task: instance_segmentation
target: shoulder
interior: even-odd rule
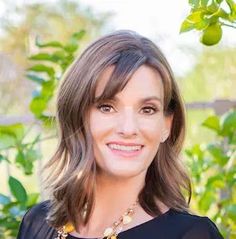
[[[45,201],[43,202],[42,202],[38,204],[37,204],[27,211],[24,217],[25,221],[30,220],[33,218],[37,218],[38,222],[40,220],[44,220],[46,217],[49,210],[50,205],[50,201]]]
[[[223,238],[220,233],[216,226],[209,218],[191,214],[187,212],[180,212],[173,210],[171,210],[170,215],[170,223],[173,224],[175,223],[175,228],[181,238],[186,239],[200,239],[198,238],[205,239],[221,239]]]
[[[142,238],[155,239],[158,237],[160,239],[223,239],[214,223],[208,218],[190,214],[191,213],[185,212],[180,212],[173,209],[169,209],[169,210],[161,215],[156,217],[151,220],[130,229],[122,232],[120,235],[122,239],[129,238],[144,239]]]
[[[44,234],[48,233],[46,234],[48,235],[44,237],[48,239],[51,238],[50,235],[52,236],[55,232],[53,228],[49,226],[46,220],[47,214],[49,210],[50,205],[50,201],[44,201],[34,206],[30,209],[27,211],[22,220],[19,231],[17,239],[38,238],[43,238]]]

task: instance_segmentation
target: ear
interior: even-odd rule
[[[172,125],[173,118],[173,114],[171,114],[166,116],[165,117],[164,122],[164,126],[162,132],[161,139],[161,143],[164,143],[166,141],[170,134]]]

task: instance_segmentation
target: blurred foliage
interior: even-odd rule
[[[21,169],[24,175],[32,175],[34,172],[34,162],[41,157],[40,151],[36,148],[36,144],[39,139],[39,135],[35,137],[34,141],[29,142],[25,142],[25,138],[29,131],[27,131],[25,126],[21,124],[13,124],[15,125],[4,126],[0,125],[0,163],[4,162],[10,165]],[[9,175],[8,182],[9,189],[11,196],[0,193],[0,239],[12,238],[16,238],[18,230],[19,224],[26,210],[36,203],[37,203],[39,197],[39,193],[27,193],[26,190],[20,181],[11,175]],[[12,157],[9,157],[10,150],[12,153]]]
[[[89,10],[81,9],[76,2],[64,1],[60,1],[50,4],[34,4],[15,8],[15,12],[21,19],[20,23],[16,23],[9,18],[2,19],[1,23],[5,30],[5,35],[0,38],[1,47],[10,52],[14,51],[14,59],[27,69],[27,87],[31,81],[30,89],[34,88],[32,99],[29,99],[29,109],[35,116],[35,124],[39,124],[48,128],[52,127],[54,122],[54,112],[50,106],[60,79],[64,72],[79,52],[81,47],[89,40],[97,35],[104,23],[107,16],[95,17]],[[198,144],[188,148],[186,152],[189,157],[189,162],[193,175],[194,194],[193,198],[197,203],[194,208],[205,214],[213,214],[213,219],[220,227],[226,238],[236,238],[233,234],[235,230],[236,211],[235,178],[235,145],[236,139],[235,132],[235,112],[229,112],[222,117],[212,116],[206,119],[202,124],[216,134],[216,140],[209,144]],[[28,137],[33,128],[22,124],[0,126],[0,164],[5,163],[13,167],[19,168],[26,177],[35,173],[35,162],[42,157],[41,152],[37,146],[39,142],[44,140],[41,133]],[[216,90],[215,82],[224,82],[235,78],[235,53],[230,49],[216,52],[210,51],[203,54],[195,68],[186,78],[188,82],[180,85],[189,86],[194,85],[193,89],[183,89],[193,97],[187,100],[209,99],[209,94]],[[21,218],[27,209],[39,201],[39,193],[28,193],[23,184],[14,176],[9,174],[8,184],[10,195],[0,194],[0,238],[15,238]],[[203,1],[189,1],[192,5],[192,14],[196,11],[209,6],[209,1],[204,1],[205,5],[201,8]],[[221,96],[228,96],[226,92],[235,88],[231,80],[232,85],[226,84]],[[19,106],[19,99],[13,94],[15,98],[7,103],[9,107],[14,100]],[[211,19],[211,15],[202,12],[201,17]],[[30,51],[34,53],[29,57],[30,64],[25,60]],[[193,24],[188,30],[197,29],[197,25]],[[86,34],[83,30],[74,33],[74,29],[86,29]],[[222,64],[227,66],[227,71],[221,69]],[[224,1],[216,1],[220,7]],[[223,21],[219,16],[216,21]],[[20,90],[16,85],[15,92]],[[194,15],[188,21],[194,19]],[[209,20],[209,25],[213,20]],[[4,93],[0,91],[0,96]]]
[[[216,99],[235,99],[235,95],[236,83],[235,79],[236,77],[236,48],[210,48],[206,47],[200,54],[195,52],[186,52],[189,56],[193,55],[196,57],[194,67],[187,72],[186,75],[178,79],[180,87],[186,102],[203,101],[212,101]]]
[[[14,57],[19,56],[22,63],[22,60],[27,63],[25,56],[30,54],[34,48],[34,38],[39,35],[46,41],[54,39],[64,42],[67,40],[76,29],[86,29],[86,37],[81,41],[81,45],[89,41],[98,35],[108,19],[110,15],[108,13],[98,14],[93,12],[91,8],[86,7],[82,5],[77,1],[69,0],[71,1],[61,0],[44,3],[32,3],[24,4],[19,6],[13,1],[7,2],[6,7],[6,14],[3,15],[0,22],[3,33],[0,39],[1,47],[6,52],[10,51],[10,52],[14,51]],[[18,51],[19,55],[15,55]]]
[[[208,215],[218,224],[219,228],[225,239],[236,239],[236,133],[236,111],[229,111],[220,117],[215,115],[207,117],[201,125],[210,130],[210,136],[213,132],[215,135],[214,139],[206,143],[198,143],[186,149],[185,151],[189,158],[188,163],[191,170],[193,189],[192,207],[194,211],[198,211],[203,215]],[[212,50],[205,49],[200,56],[195,66],[181,81],[181,85],[187,101],[204,101],[215,100],[215,98],[228,98],[235,99],[235,95],[234,90],[236,86],[234,81],[236,74],[236,70],[235,66],[236,60],[234,48],[228,49],[221,49]],[[181,27],[181,32],[184,32],[195,29],[202,33],[200,40],[203,44],[208,46],[217,44],[221,40],[222,34],[222,26],[227,26],[236,28],[236,4],[232,1],[200,1],[196,1],[188,0],[192,7],[190,15],[186,18]],[[221,7],[225,4],[229,7],[230,11],[228,13]],[[226,22],[231,22],[231,26]]]
[[[236,167],[236,111],[229,111],[220,117],[215,115],[208,117],[202,124],[202,125],[215,133],[216,137],[214,141],[207,144],[196,144],[185,150],[189,158],[188,163],[191,169],[193,188],[193,199],[195,203],[193,206],[194,210],[200,211],[203,215],[212,215],[212,219],[219,225],[220,230],[226,239],[236,239],[236,233]]]
[[[205,47],[200,53],[195,50],[189,49],[182,49],[190,59],[194,59],[194,67],[189,69],[189,71],[183,76],[178,78],[179,87],[186,103],[203,102],[212,102],[219,99],[226,100],[235,100],[236,79],[236,48],[216,47],[213,48],[209,47]],[[214,135],[213,132],[209,132],[206,128],[202,128],[199,131],[200,124],[205,118],[214,113],[214,109],[208,108],[200,110],[198,109],[191,109],[187,110],[187,135],[185,145],[189,146],[194,143],[207,142],[214,139]]]
[[[51,3],[25,4],[18,7],[14,1],[9,1],[5,3],[6,13],[1,17],[0,22],[1,29],[0,42],[1,57],[0,58],[0,97],[4,99],[4,105],[0,109],[0,113],[7,114],[15,112],[19,114],[31,112],[35,117],[35,120],[30,127],[26,124],[0,125],[0,164],[6,166],[8,173],[8,189],[9,193],[0,193],[0,238],[9,239],[15,238],[19,228],[19,224],[26,210],[31,207],[39,201],[40,197],[39,193],[29,193],[21,181],[11,174],[17,168],[25,178],[29,177],[36,173],[35,168],[35,163],[42,158],[42,152],[38,144],[45,140],[55,137],[54,118],[54,112],[55,104],[50,105],[61,76],[74,58],[87,43],[99,35],[106,22],[110,15],[106,13],[94,14],[90,8],[83,7],[76,1],[71,1],[59,0]],[[43,138],[46,129],[52,134],[48,138]],[[75,33],[75,29],[86,29],[86,32],[82,30]],[[29,96],[33,90],[33,96]]]
[[[42,51],[29,57],[30,61],[36,61],[37,63],[31,66],[28,70],[27,77],[31,80],[37,83],[38,87],[33,93],[33,98],[30,104],[30,110],[35,116],[37,118],[44,121],[44,123],[52,123],[51,119],[54,119],[54,114],[48,115],[44,113],[48,106],[48,105],[54,94],[54,92],[57,87],[58,83],[67,67],[71,64],[74,59],[79,46],[78,43],[85,35],[85,31],[81,29],[81,31],[73,33],[71,37],[64,43],[57,41],[52,41],[45,43],[40,42],[36,38],[36,44]],[[51,48],[50,53],[45,48],[47,49]]]
[[[0,97],[5,99],[4,104],[0,106],[0,114],[23,114],[28,113],[28,104],[30,100],[30,95],[35,85],[31,82],[27,81],[24,75],[24,69],[29,68],[29,61],[26,60],[29,55],[33,53],[37,53],[38,49],[34,42],[36,37],[49,41],[55,40],[63,42],[66,42],[76,29],[86,29],[86,34],[80,42],[80,49],[76,50],[79,52],[86,44],[99,35],[111,16],[109,13],[94,13],[92,9],[84,6],[79,1],[71,0],[62,0],[40,3],[25,1],[25,3],[20,5],[15,1],[9,1],[2,3],[6,9],[4,14],[0,17],[0,29],[1,27],[0,41]],[[19,108],[19,100],[21,104]]]
[[[32,63],[27,72],[28,79],[35,82],[38,88],[34,91],[30,105],[30,109],[35,117],[35,124],[39,124],[43,127],[52,128],[54,122],[54,118],[53,114],[49,115],[45,112],[48,108],[49,103],[55,93],[55,91],[64,72],[74,59],[80,43],[81,39],[86,35],[84,30],[73,33],[65,43],[58,41],[51,41],[42,43],[37,37],[35,44],[39,49],[39,52],[30,56],[29,59]],[[11,166],[20,168],[26,177],[35,173],[34,165],[37,160],[41,158],[41,151],[37,148],[37,144],[42,141],[42,133],[38,133],[34,138],[27,139],[27,135],[35,128],[20,124],[16,124],[12,125],[0,125],[0,163],[4,162],[11,165]],[[8,181],[9,191],[11,192],[11,196],[0,194],[0,239],[11,238],[15,238],[19,228],[19,224],[26,210],[38,202],[39,197],[39,193],[28,193],[20,181],[11,175],[9,175]]]
[[[26,210],[30,208],[38,202],[39,194],[40,193],[27,193],[20,181],[19,181],[15,178],[11,176],[10,175],[8,182],[10,190],[13,196],[9,197],[0,193],[0,239],[16,238],[19,228],[19,224]]]
[[[209,46],[217,44],[221,40],[222,36],[222,26],[233,27],[231,28],[236,28],[236,2],[233,0],[189,0],[189,4],[191,7],[190,13],[182,23],[180,31],[181,33],[189,31],[194,29],[201,32],[200,41],[205,45]]]

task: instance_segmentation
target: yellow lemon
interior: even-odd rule
[[[222,28],[220,24],[218,23],[213,23],[215,24],[210,24],[204,31],[203,29],[203,33],[200,40],[203,44],[209,46],[217,44],[221,39],[222,37]]]

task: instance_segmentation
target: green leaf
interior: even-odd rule
[[[203,19],[203,20],[197,23],[195,23],[195,26],[196,30],[203,30],[209,26],[209,21],[207,19]]]
[[[202,210],[204,212],[208,211],[208,210],[212,204],[212,202],[214,202],[216,198],[216,196],[215,192],[212,191],[207,188],[205,188],[205,190],[199,201],[199,206],[200,210]]]
[[[218,11],[219,7],[218,3],[217,5],[213,0],[212,2],[207,8],[207,10],[211,12],[212,13],[214,13]]]
[[[231,15],[235,15],[236,13],[236,3],[232,0],[226,0],[226,2],[228,5],[230,9],[231,13]]]
[[[24,162],[24,154],[22,150],[19,150],[16,156],[16,162],[20,163]]]
[[[7,234],[4,233],[3,235],[9,235],[10,236],[9,234],[9,229],[11,233],[11,234],[17,229],[15,228],[19,228],[19,220],[18,222],[19,218],[18,220],[15,219],[17,218],[12,215],[11,217],[5,218],[4,219],[0,221],[0,226],[1,230],[3,227],[5,232],[6,230]],[[1,233],[0,236],[1,239],[6,239],[6,237],[1,237]],[[13,237],[13,238],[16,238],[16,236]],[[8,236],[7,238],[9,238]],[[12,237],[10,237],[11,239]]]
[[[193,7],[191,8],[197,8],[199,6],[200,0],[189,0],[189,4]]]
[[[198,10],[193,12],[187,17],[187,20],[193,23],[197,23],[201,21],[202,20],[203,12],[202,10]]]
[[[67,56],[66,57],[66,52],[63,50],[59,50],[61,51],[55,51],[53,54],[54,57],[61,61],[63,61]]]
[[[51,54],[45,53],[41,53],[34,55],[29,58],[31,60],[45,61],[49,61],[55,63],[56,63],[63,59],[61,56],[63,55],[61,53],[60,56],[57,52],[61,52],[65,53],[62,51],[57,51],[56,53]],[[64,56],[65,58],[65,55]]]
[[[206,187],[208,188],[210,187],[214,189],[219,188],[224,188],[225,186],[225,180],[224,176],[220,175],[214,175],[216,176],[209,177],[207,181]]]
[[[33,99],[30,104],[30,110],[34,113],[36,117],[39,117],[46,108],[47,106],[48,99],[45,99],[45,98],[41,96],[38,96],[34,98]]]
[[[3,161],[7,161],[9,164],[10,162],[7,157],[2,155],[1,153],[0,156],[0,164],[2,160]]]
[[[220,17],[224,19],[229,21],[230,19],[230,18],[228,13],[223,10],[225,9],[219,8],[218,10],[214,15],[218,17]]]
[[[220,146],[213,144],[209,144],[207,147],[208,152],[214,157],[215,161],[221,165],[222,166],[223,166],[228,162],[229,158],[225,153],[224,154],[223,148],[220,147]]]
[[[226,136],[227,135],[234,131],[236,131],[236,111],[230,111],[228,112],[222,116],[220,122],[221,130],[221,134]]]
[[[56,124],[56,118],[57,117],[53,116],[42,115],[44,114],[40,115],[39,120],[41,120],[43,122],[43,126],[46,128],[55,128]]]
[[[29,68],[28,71],[32,71],[37,72],[47,73],[50,77],[54,77],[55,73],[54,68],[46,66],[47,65],[40,64],[36,64],[38,65],[35,65]]]
[[[200,0],[201,3],[200,3],[202,7],[206,7],[208,4],[209,0]]]
[[[15,146],[16,142],[16,141],[15,137],[10,136],[10,135],[3,134],[1,135],[0,136],[0,150]]]
[[[36,37],[36,46],[40,47],[38,48],[52,47],[59,48],[63,48],[63,46],[60,42],[56,41],[51,41],[47,43],[40,43],[39,37]]]
[[[39,84],[42,84],[45,80],[42,78],[38,76],[33,74],[27,73],[26,75],[28,79],[29,79]]]
[[[52,59],[52,58],[51,54],[45,53],[40,53],[33,55],[28,58],[31,60],[47,60],[51,61]]]
[[[81,30],[81,31],[73,33],[71,37],[71,39],[80,40],[83,38],[86,32],[85,30]]]
[[[27,199],[27,194],[25,189],[21,183],[15,178],[11,176],[10,175],[8,182],[10,189],[10,190],[12,194],[16,199],[19,202],[24,205],[26,203]]]
[[[53,96],[56,85],[57,82],[53,79],[52,80],[46,81],[43,82],[41,92],[37,92],[32,100],[30,104],[30,109],[35,115],[38,119],[42,114],[43,112],[47,107],[49,101],[52,97]]]
[[[191,148],[186,150],[186,154],[187,153],[189,157],[193,157],[193,159],[196,159],[198,161],[202,161],[203,159],[204,153],[202,149],[201,150],[201,145],[197,144],[196,144]]]
[[[209,24],[210,21],[206,18],[204,18],[204,15],[208,13],[207,12],[205,9],[201,8],[194,11],[186,18],[187,21],[183,27],[184,29],[186,26],[187,31],[190,26],[190,30],[192,30],[192,28],[198,30],[202,30],[206,28]]]
[[[78,48],[78,43],[77,43],[73,41],[71,41],[71,42],[66,44],[64,47],[64,48],[67,52],[71,53],[75,52]]]
[[[236,185],[236,167],[231,167],[227,173],[225,178],[229,187],[234,187],[232,186]],[[236,154],[231,156],[235,158],[233,159],[236,160],[235,155],[236,157]]]
[[[5,158],[4,156],[0,154],[0,162],[6,159]]]
[[[27,207],[31,207],[37,203],[39,198],[39,193],[31,193],[29,194],[28,195],[28,199],[26,205]]]
[[[52,80],[43,82],[42,87],[41,96],[46,99],[50,99],[53,96],[54,90],[56,86],[54,79]]]
[[[195,28],[195,24],[191,22],[186,19],[186,20],[183,21],[181,25],[180,32],[181,33],[189,31]]]
[[[55,58],[52,54],[44,53],[40,53],[33,55],[30,57],[28,58],[31,60],[35,60],[42,61],[40,60],[46,61],[57,62],[57,58]]]
[[[236,221],[236,204],[231,204],[233,205],[228,205],[226,208],[226,209],[228,216],[229,217],[234,221]]]
[[[24,170],[25,168],[25,174],[27,175],[31,175],[33,172],[33,163],[41,157],[41,155],[38,150],[32,149],[28,149],[25,153],[25,165]]]
[[[19,123],[18,124],[6,125],[0,125],[0,149],[5,149],[13,146],[22,140],[24,136],[25,132],[25,128],[23,124]]]
[[[220,122],[219,118],[215,115],[209,117],[201,124],[204,126],[215,131],[215,132],[219,132],[220,128]]]
[[[33,162],[37,160],[39,157],[39,155],[37,151],[33,149],[29,148],[31,149],[24,149],[24,151],[21,150],[17,153],[15,161],[17,165],[23,168],[25,176],[26,175],[31,175],[33,172]]]
[[[236,145],[236,132],[232,132],[232,134],[229,134],[228,137],[228,143],[232,145]]]
[[[61,66],[63,73],[65,71],[72,62],[74,60],[74,56],[72,54],[68,54],[70,55],[67,55],[65,59],[63,59],[63,60],[60,66]]]
[[[25,131],[24,125],[20,123],[16,123],[18,124],[6,125],[0,125],[0,135],[5,134],[13,137],[19,140],[21,140],[23,138]]]
[[[83,30],[80,31],[75,33],[70,37],[70,38],[68,42],[64,47],[64,51],[65,50],[70,54],[74,53],[78,48],[79,47],[78,43],[78,39],[79,40],[85,35],[85,31]]]

